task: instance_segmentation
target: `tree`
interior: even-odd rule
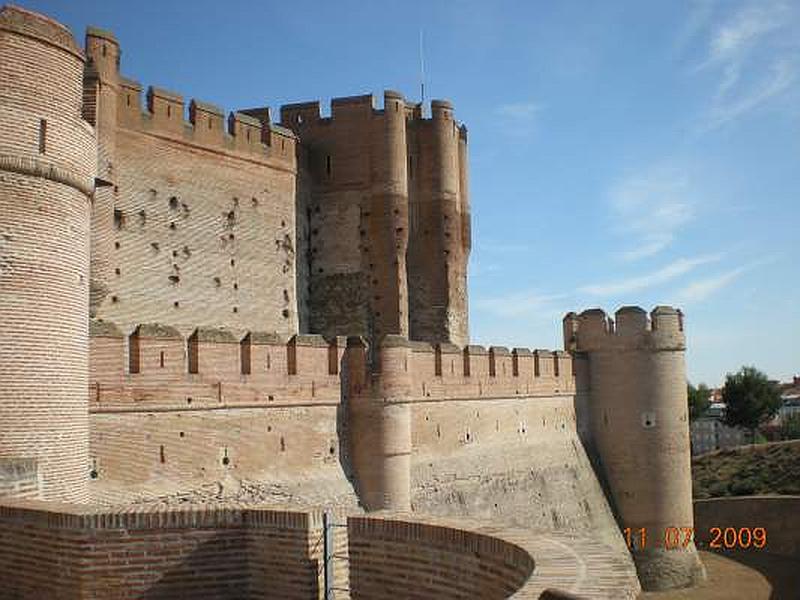
[[[710,399],[711,391],[706,385],[702,383],[695,387],[691,383],[687,383],[687,390],[689,409],[689,417],[692,421],[702,416],[708,409],[710,405]]]
[[[735,374],[728,373],[722,393],[722,398],[726,405],[724,420],[727,425],[749,429],[755,441],[755,432],[758,427],[773,417],[782,405],[780,393],[776,384],[770,381],[764,373],[752,367],[743,367]]]

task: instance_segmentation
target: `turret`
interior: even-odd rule
[[[454,120],[452,106],[449,101],[435,100],[431,103],[432,118],[428,121],[421,121],[411,124],[415,129],[412,163],[416,166],[416,177],[413,183],[412,208],[414,219],[409,255],[409,268],[412,338],[431,342],[468,343],[468,330],[466,296],[466,269],[469,252],[470,232],[467,184],[466,161],[466,136]]]
[[[97,160],[97,174],[99,183],[92,206],[91,241],[90,312],[93,317],[109,292],[113,246],[113,220],[117,180],[116,157],[116,141],[120,51],[119,44],[112,33],[89,26],[87,30],[85,43],[87,60],[84,75],[84,118],[96,128],[98,145]]]
[[[368,354],[365,341],[360,338],[349,338],[346,352],[348,409],[351,424],[351,453],[359,498],[367,510],[410,510],[411,413],[407,400],[411,394],[412,386],[409,370],[410,350],[408,340],[400,336],[387,335],[383,339],[370,369],[368,365]]]
[[[565,347],[573,352],[577,363],[585,361],[588,372],[578,380],[579,391],[588,386],[588,416],[593,447],[611,492],[620,527],[628,538],[643,588],[653,590],[688,586],[703,578],[704,571],[689,535],[693,527],[688,411],[686,392],[685,343],[682,314],[673,308],[661,306],[648,313],[638,307],[622,307],[612,321],[599,309],[588,310],[578,315],[571,313],[564,318]]]
[[[86,501],[88,494],[88,324],[90,207],[96,171],[96,141],[93,128],[81,118],[84,57],[68,29],[42,15],[8,5],[0,10],[0,223],[0,349],[0,461],[34,466],[38,473],[38,496],[45,500]]]
[[[408,337],[408,316],[406,266],[406,254],[408,243],[408,198],[406,144],[405,101],[399,93],[387,90],[384,95],[384,112],[374,120],[372,133],[373,159],[371,163],[371,191],[370,202],[365,219],[369,233],[370,252],[361,259],[367,266],[367,274],[371,281],[370,295],[374,325],[372,334],[373,340],[380,340],[386,333]]]

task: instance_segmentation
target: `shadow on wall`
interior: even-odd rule
[[[338,442],[338,454],[340,466],[347,480],[355,491],[357,491],[357,483],[350,455],[350,429],[348,425],[348,414],[349,410],[347,392],[350,388],[350,375],[349,370],[346,365],[346,354],[339,359],[339,370],[341,382],[340,389],[340,401],[336,410],[336,430]]]
[[[191,597],[240,598],[248,597],[251,584],[251,570],[248,561],[252,550],[249,546],[246,534],[242,529],[223,532],[217,532],[210,535],[210,539],[199,544],[178,564],[161,576],[142,596],[143,600],[171,600],[178,597]]]

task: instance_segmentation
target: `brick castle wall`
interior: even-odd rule
[[[283,135],[264,130],[261,123],[238,113],[227,123],[217,108],[193,102],[191,112],[193,121],[185,122],[182,97],[150,88],[147,111],[143,112],[137,83],[125,82],[120,87],[116,141],[116,179],[107,294],[96,314],[129,332],[137,322],[157,322],[174,326],[187,336],[196,325],[230,327],[236,330],[263,329],[289,335],[298,331],[296,279],[295,170],[294,138],[288,131]],[[263,135],[269,135],[270,146],[261,142]]]

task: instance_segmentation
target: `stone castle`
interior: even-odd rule
[[[392,569],[414,570],[413,556],[429,556],[411,542],[467,544],[477,558],[467,591],[420,578],[416,597],[529,597],[549,580],[587,597],[635,597],[639,590],[689,585],[703,575],[692,541],[670,548],[667,531],[693,527],[682,313],[672,308],[621,308],[612,319],[598,309],[564,317],[564,351],[475,346],[469,343],[466,279],[471,236],[467,168],[467,134],[447,101],[433,100],[429,111],[388,90],[379,109],[372,95],[335,98],[325,118],[317,102],[283,105],[277,124],[266,106],[229,113],[203,101],[185,99],[161,88],[144,86],[120,75],[120,45],[111,33],[90,27],[82,50],[65,27],[44,16],[8,5],[0,13],[0,548],[0,575],[19,598],[143,597],[165,581],[196,598],[320,597],[319,576],[285,566],[320,562],[313,540],[316,509],[332,509],[349,514],[350,589],[354,597],[390,597]],[[86,547],[123,547],[129,531],[202,558],[196,537],[208,531],[235,550],[200,563],[204,573],[219,567],[237,591],[223,592],[218,574],[198,589],[181,562],[142,561],[138,571],[84,552]],[[509,533],[493,538],[450,525],[458,521],[504,523]],[[19,547],[34,529],[41,540],[38,560],[21,560]],[[624,530],[647,530],[653,544],[626,543]],[[492,588],[487,564],[502,554],[504,568]],[[559,575],[547,579],[547,559],[563,551]],[[370,564],[390,547],[405,558]],[[454,557],[465,548],[446,547]],[[63,552],[47,553],[48,542]]]

